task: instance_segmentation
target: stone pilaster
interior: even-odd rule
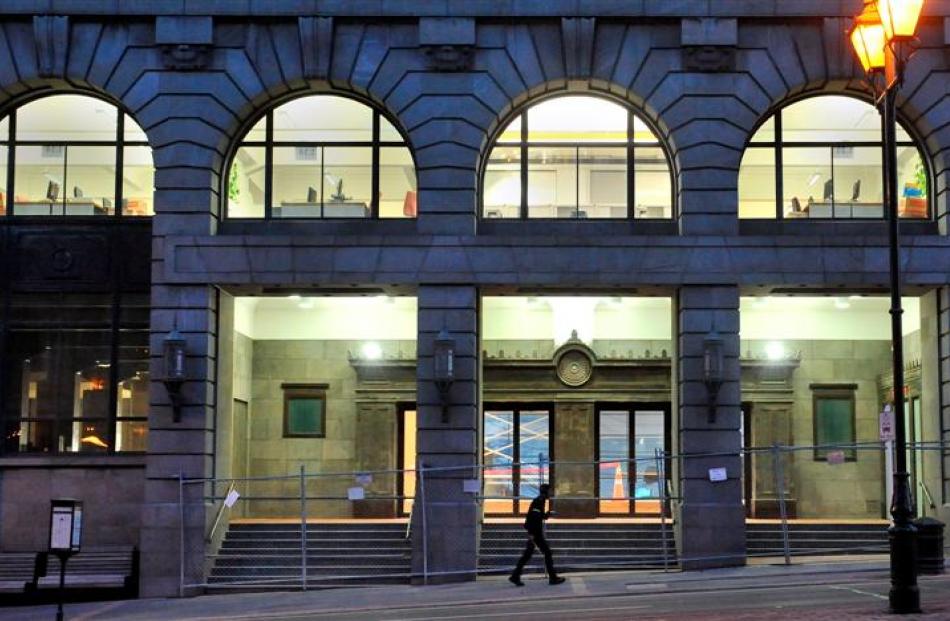
[[[937,304],[937,319],[936,324],[938,336],[937,354],[938,362],[937,380],[939,384],[939,408],[943,442],[950,441],[950,384],[950,287],[942,287],[936,290]],[[945,507],[950,494],[950,456],[944,451],[942,469],[943,483],[940,495],[936,500]],[[944,509],[939,517],[945,520],[950,519],[950,514]]]
[[[424,493],[417,477],[416,503],[412,519],[413,572],[420,583],[424,568],[430,574],[429,583],[464,581],[475,579],[480,510],[474,495],[463,493],[463,480],[479,478],[478,332],[479,318],[477,289],[473,286],[423,286],[418,289],[418,388],[417,407],[418,425],[417,448],[418,460],[428,468],[453,468],[425,474]],[[449,391],[447,417],[443,418],[442,400],[433,380],[433,342],[444,327],[455,340],[454,381]],[[425,497],[425,529],[423,525],[422,497]]]
[[[741,565],[745,563],[745,512],[742,500],[740,445],[740,404],[741,400],[739,350],[739,292],[736,286],[686,286],[678,290],[676,312],[676,393],[679,461],[677,471],[680,500],[677,504],[678,549],[684,570]],[[704,383],[704,339],[714,327],[724,342],[725,369],[724,380],[716,401],[715,420],[710,423],[708,391]],[[726,468],[727,480],[711,483],[709,470],[713,468]],[[689,457],[703,452],[721,454],[713,457]]]

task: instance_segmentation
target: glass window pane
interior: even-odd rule
[[[601,148],[581,147],[579,151],[580,167],[579,165],[580,195],[578,218],[627,218],[627,148]]]
[[[660,486],[659,465],[656,460],[657,452],[665,450],[665,430],[664,421],[665,417],[663,411],[637,411],[634,416],[635,420],[634,456],[636,460],[636,476],[634,486],[635,490],[636,508],[637,513],[660,513]]]
[[[7,400],[2,406],[7,429],[5,450],[16,452],[101,452],[109,449],[108,418],[111,347],[111,295],[17,295],[11,301],[10,330],[8,334],[6,359],[2,362]]]
[[[522,121],[522,117],[520,114],[507,125],[499,136],[497,142],[502,143],[517,143],[521,141]]]
[[[673,217],[672,202],[672,182],[668,162],[661,148],[657,147],[638,147],[635,151],[634,171],[635,177],[635,199],[634,218],[654,218],[669,219]]]
[[[484,217],[489,218],[515,218],[519,217],[521,199],[520,147],[494,147],[490,154],[485,173],[483,191]]]
[[[4,145],[0,145],[0,216],[6,215],[7,205],[10,201],[7,195],[7,177],[8,147]]]
[[[740,166],[738,183],[739,213],[739,218],[776,218],[776,183],[775,152],[773,147],[761,148],[750,147],[746,149]]]
[[[586,96],[563,96],[533,105],[528,111],[528,142],[627,142],[627,110],[620,105],[598,97]]]
[[[783,210],[785,218],[833,218],[832,207],[834,185],[831,176],[831,147],[799,148],[787,148],[783,148]]]
[[[412,157],[408,147],[380,147],[379,187],[379,217],[384,218],[412,218],[417,216],[417,195],[416,176]]]
[[[327,218],[365,218],[371,215],[370,207],[372,200],[372,149],[368,147],[326,147],[324,151],[324,163],[323,216]]]
[[[637,143],[655,143],[659,142],[659,139],[650,127],[636,115],[634,115],[634,133],[633,140]]]
[[[320,207],[322,184],[320,173],[320,166],[321,149],[317,147],[297,148],[291,147],[274,147],[273,152],[273,218],[317,218],[321,216]],[[263,150],[255,151],[256,148],[241,149],[249,154],[260,153],[260,162],[263,162]],[[263,173],[259,178],[261,191],[263,187]],[[249,190],[248,200],[252,200],[254,190]]]
[[[115,106],[95,98],[81,95],[54,95],[36,100],[21,106],[17,111],[17,140],[54,141],[60,142],[79,141],[116,141],[118,112]],[[76,119],[81,119],[82,123],[77,123]]]
[[[483,460],[485,468],[484,475],[485,512],[512,512],[513,506],[511,501],[502,500],[498,498],[512,498],[514,494],[512,467],[514,460],[514,429],[513,425],[514,415],[512,411],[484,411],[484,449]]]
[[[78,146],[72,145],[67,147],[66,155],[67,167],[65,181],[65,215],[72,216],[109,215],[115,212],[115,193],[116,171],[115,163],[116,149],[111,146]]]
[[[539,411],[521,411],[519,417],[519,440],[520,462],[519,491],[521,510],[526,511],[532,499],[539,494],[539,484],[549,481],[550,453],[549,413],[540,409]]]
[[[16,147],[14,214],[35,216],[52,215],[62,215],[66,192],[64,187],[65,147],[52,145]]]
[[[878,147],[868,147],[856,148],[845,146],[833,147],[834,179],[834,217],[839,218],[882,218],[884,214],[882,192],[882,150]]]
[[[405,142],[402,136],[392,123],[384,116],[380,114],[380,142]]]
[[[126,114],[124,118],[124,140],[127,142],[147,142],[147,137],[145,133],[134,119],[130,115]]]
[[[123,178],[123,196],[122,215],[129,216],[150,216],[154,214],[153,202],[154,190],[154,167],[152,157],[152,151],[150,147],[124,147]]]
[[[228,217],[237,218],[262,218],[265,214],[265,147],[240,147],[236,153],[229,172],[227,189]],[[282,157],[292,150],[284,149],[275,149],[275,159],[279,151]],[[275,185],[275,197],[279,187]],[[275,182],[277,170],[275,167]]]
[[[324,397],[287,397],[287,412],[285,437],[294,436],[324,436],[325,401]]]
[[[872,105],[850,97],[838,96],[819,96],[793,103],[782,110],[783,142],[829,142],[844,141],[857,142],[862,141],[881,142],[881,119],[879,113]]]
[[[533,148],[528,150],[528,218],[578,218],[577,199],[577,175],[576,148]]]
[[[5,117],[0,118],[0,141],[5,141],[9,139],[8,133],[9,131],[9,117],[5,116]]]
[[[260,118],[243,138],[243,142],[264,142],[266,139],[266,131],[267,115],[265,115]]]
[[[630,444],[629,411],[601,411],[599,423],[600,427],[599,448],[600,463],[598,464],[600,508],[601,513],[629,513],[631,508],[629,501],[630,494],[629,477]]]
[[[761,142],[771,143],[775,141],[775,119],[773,115],[766,122],[762,124],[751,138],[750,142],[754,143]]]
[[[898,205],[900,218],[925,218],[929,217],[928,203],[929,191],[927,170],[919,150],[915,147],[897,147],[899,201]]]
[[[372,138],[372,110],[366,105],[344,97],[319,95],[293,100],[276,108],[273,113],[274,123],[273,135],[275,141],[363,141],[370,142]]]
[[[150,300],[148,295],[137,295],[123,294],[121,301],[117,369],[118,379],[116,413],[117,421],[115,451],[144,452],[147,446],[149,399],[149,326]]]

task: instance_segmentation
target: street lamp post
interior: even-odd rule
[[[899,615],[920,612],[919,590],[917,584],[917,532],[911,520],[915,512],[907,468],[904,397],[904,376],[900,274],[900,253],[896,151],[896,96],[901,83],[909,44],[914,38],[923,0],[865,0],[864,12],[856,18],[850,36],[851,42],[872,85],[883,78],[883,94],[877,99],[882,113],[883,143],[884,199],[888,221],[892,343],[893,391],[895,419],[895,440],[896,462],[891,509],[893,523],[889,530],[891,582],[889,597],[890,611]]]

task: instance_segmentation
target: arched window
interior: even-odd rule
[[[231,159],[225,190],[228,218],[397,218],[416,217],[417,182],[412,155],[399,131],[379,111],[350,98],[330,95],[315,95],[296,99],[268,111],[243,138]]]
[[[673,217],[673,199],[671,169],[666,151],[651,128],[630,109],[603,98],[585,95],[571,95],[549,99],[531,106],[509,123],[496,139],[483,170],[482,187],[482,216],[486,218],[614,218],[653,218],[668,219]]]
[[[850,97],[829,95],[809,98],[785,106],[761,125],[747,146],[739,171],[739,218],[880,219],[886,217],[883,202],[883,153],[880,115],[872,105]],[[897,127],[898,209],[901,218],[925,219],[929,217],[929,179],[926,164],[912,138],[902,127]]]
[[[0,214],[19,216],[147,216],[153,215],[154,169],[151,150],[144,133],[131,117],[106,101],[86,95],[63,94],[48,96],[28,102],[0,119]]]

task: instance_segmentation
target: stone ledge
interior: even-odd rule
[[[27,455],[9,456],[0,458],[0,471],[4,470],[21,468],[36,469],[87,468],[145,468],[146,456],[143,452],[125,455],[67,455],[49,456]]]

